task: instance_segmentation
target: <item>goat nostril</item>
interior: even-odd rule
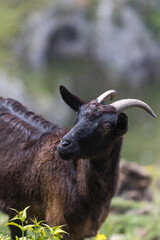
[[[71,141],[69,140],[62,140],[61,145],[64,147],[68,146],[69,144],[70,146]]]

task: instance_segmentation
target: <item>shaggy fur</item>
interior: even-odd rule
[[[8,214],[11,219],[14,215],[10,208],[21,210],[30,205],[28,212],[29,217],[36,217],[40,220],[45,220],[50,226],[61,225],[66,225],[66,230],[70,234],[64,236],[64,239],[79,240],[88,237],[95,236],[98,230],[108,215],[112,197],[116,191],[118,178],[120,153],[122,141],[122,136],[127,130],[127,122],[126,115],[120,119],[114,108],[108,105],[99,104],[94,100],[87,104],[79,102],[76,124],[69,132],[33,113],[15,100],[0,98],[0,210]],[[21,236],[17,227],[10,226],[13,240],[16,235]],[[109,133],[105,133],[103,124],[109,121],[111,129]],[[69,146],[65,146],[64,141],[69,141]],[[72,159],[67,156],[73,155]],[[124,117],[126,121],[121,121]]]

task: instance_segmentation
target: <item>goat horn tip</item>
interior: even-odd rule
[[[157,118],[157,116],[153,111],[153,115],[151,115],[155,118]]]

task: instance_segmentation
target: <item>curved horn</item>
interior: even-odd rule
[[[106,98],[110,97],[110,101],[113,100],[114,96],[115,98],[116,92],[115,90],[109,90],[99,96],[97,99],[98,103],[100,103],[106,99]]]
[[[117,101],[109,105],[115,106],[114,107],[116,108],[118,112],[120,112],[126,109],[134,107],[138,107],[143,109],[145,110],[154,117],[156,118],[157,117],[151,108],[144,102],[140,100],[134,99],[124,99]]]

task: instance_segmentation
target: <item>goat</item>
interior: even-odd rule
[[[112,90],[106,92],[96,99],[92,100],[88,103],[68,91],[65,87],[61,86],[60,91],[63,99],[77,114],[75,126],[70,130],[63,129],[28,110],[27,108],[20,103],[12,99],[0,98],[0,210],[9,215],[10,220],[14,215],[10,208],[14,208],[20,211],[29,205],[28,217],[36,216],[39,220],[45,220],[50,226],[61,225],[65,225],[69,235],[65,235],[63,239],[78,240],[95,236],[98,230],[107,217],[109,212],[111,201],[116,191],[118,179],[120,154],[123,135],[127,132],[128,126],[128,122],[127,115],[121,111],[131,107],[140,107],[144,109],[154,117],[156,116],[150,107],[145,103],[136,99],[125,99],[109,104],[103,103],[106,98],[113,98],[116,92]],[[16,236],[20,237],[21,233],[19,229],[10,225],[12,240]]]

